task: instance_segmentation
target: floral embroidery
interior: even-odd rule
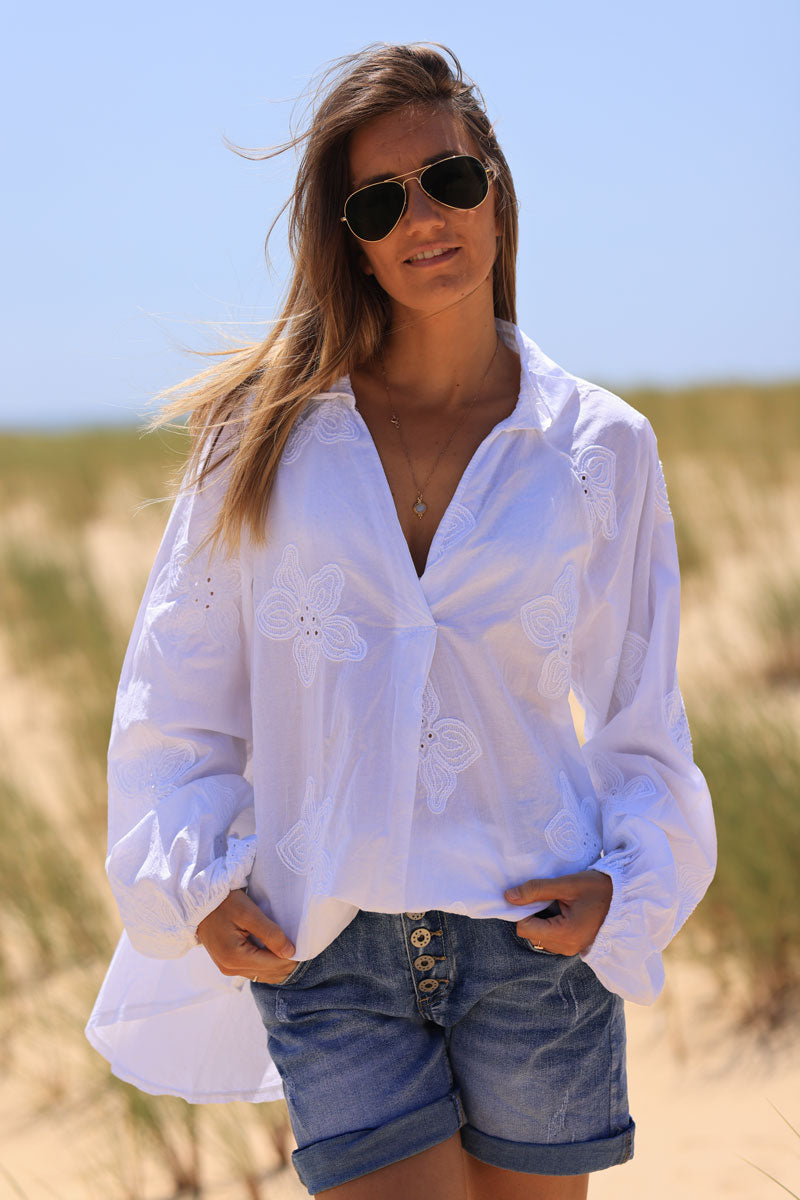
[[[312,889],[316,893],[324,893],[329,889],[332,879],[332,868],[329,856],[321,843],[335,802],[328,795],[318,807],[315,800],[316,786],[313,778],[309,777],[306,783],[306,790],[300,818],[277,844],[276,851],[286,867],[296,874],[310,876]]]
[[[470,531],[475,528],[476,520],[472,512],[463,505],[456,503],[450,505],[436,532],[432,548],[433,552],[429,557],[429,563],[438,559],[453,546],[465,538]]]
[[[551,595],[543,595],[525,604],[520,613],[524,631],[529,639],[537,646],[551,650],[543,664],[538,684],[539,693],[547,697],[557,697],[569,692],[571,671],[572,636],[577,613],[577,594],[575,566],[569,562],[559,577]]]
[[[620,709],[627,707],[634,699],[641,677],[649,642],[644,638],[629,630],[624,636],[619,660],[617,677],[612,695],[617,701]]]
[[[442,813],[456,786],[456,776],[474,762],[483,753],[476,737],[464,721],[454,718],[439,718],[440,701],[429,679],[423,692],[421,725],[419,771],[418,778],[419,790],[424,794],[429,810],[435,814]]]
[[[289,543],[273,576],[274,587],[262,598],[256,612],[256,622],[259,629],[266,637],[276,640],[293,639],[293,654],[301,682],[307,687],[314,681],[320,654],[332,661],[358,661],[366,657],[367,643],[360,637],[353,621],[343,615],[336,615],[345,581],[343,573],[338,565],[329,562],[308,578],[300,565],[297,547]]]
[[[241,585],[239,565],[231,561],[221,560],[211,565],[207,559],[205,564],[193,556],[189,548],[184,546],[174,552],[169,563],[163,568],[153,590],[153,600],[169,605],[160,620],[166,633],[177,639],[189,638],[201,634],[231,651],[239,643],[239,618],[238,597]]]
[[[663,465],[659,459],[657,468],[655,502],[656,507],[667,516],[671,516],[671,511],[668,496],[666,483],[663,471]]]
[[[677,685],[669,694],[664,697],[663,706],[663,717],[673,741],[687,757],[693,758],[693,750],[691,736],[683,700],[679,689]]]
[[[599,445],[590,445],[581,452],[573,464],[573,468],[586,498],[594,527],[599,528],[606,540],[613,540],[618,534],[615,497],[613,492],[616,457],[612,451]]]
[[[568,862],[591,861],[599,856],[602,846],[597,830],[593,797],[586,797],[579,801],[571,782],[565,772],[561,771],[559,777],[562,807],[545,827],[545,839],[552,852],[560,858]]]
[[[605,809],[609,811],[627,811],[633,802],[655,796],[656,789],[652,779],[645,775],[634,776],[626,782],[623,773],[610,761],[602,755],[596,755],[592,761],[593,771],[597,781],[597,794]]]
[[[286,464],[292,464],[297,460],[308,441],[314,436],[321,444],[331,444],[342,441],[353,441],[359,437],[358,425],[347,407],[342,403],[324,401],[314,405],[296,421],[287,440],[282,460]]]
[[[112,769],[112,776],[119,791],[128,798],[145,799],[149,801],[148,807],[154,807],[178,787],[181,779],[196,762],[197,755],[194,747],[189,741],[174,740],[166,743],[151,741],[141,753],[114,761]]]

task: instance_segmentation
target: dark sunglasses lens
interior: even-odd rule
[[[485,168],[478,160],[471,156],[463,155],[435,163],[422,173],[420,181],[425,190],[433,199],[454,208],[467,210],[478,207],[486,197],[488,190],[488,176]]]
[[[405,204],[405,191],[401,183],[393,182],[386,182],[369,186],[357,192],[348,199],[345,208],[345,216],[351,229],[358,238],[368,241],[382,240],[392,230],[402,214]]]

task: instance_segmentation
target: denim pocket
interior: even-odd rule
[[[541,947],[535,946],[530,939],[524,937],[516,933],[516,931],[512,930],[514,936],[517,941],[523,943],[527,948],[529,950],[535,953],[550,955],[555,957],[556,953]]]
[[[282,988],[292,984],[299,980],[306,972],[308,968],[314,960],[310,959],[307,960],[300,960],[290,974],[280,981],[274,983],[264,980],[258,980],[258,986]]]

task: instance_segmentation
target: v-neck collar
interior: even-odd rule
[[[345,402],[361,425],[370,445],[379,472],[382,502],[387,511],[387,519],[402,542],[403,554],[412,577],[412,584],[427,613],[432,616],[425,586],[437,543],[455,506],[459,504],[474,471],[488,444],[501,434],[514,431],[536,431],[544,435],[576,389],[576,380],[551,359],[514,324],[495,318],[495,325],[499,336],[507,346],[518,354],[520,361],[520,387],[516,404],[510,415],[496,424],[476,449],[465,469],[433,535],[422,575],[418,574],[401,525],[384,467],[366,423],[358,410],[349,374],[339,377],[328,390],[316,394],[313,400],[339,400]]]
[[[520,389],[516,405],[511,414],[497,425],[493,431],[536,430],[545,433],[562,410],[576,389],[576,379],[546,355],[517,325],[495,318],[495,325],[499,336],[507,346],[518,354],[520,361]],[[344,374],[335,381],[328,390],[316,394],[314,400],[343,399],[352,410],[356,411],[356,401],[349,374]]]

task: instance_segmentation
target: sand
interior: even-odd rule
[[[794,1193],[800,1194],[800,1142],[771,1105],[775,1105],[796,1128],[800,1128],[800,1028],[765,1039],[754,1033],[734,1033],[725,1003],[719,1001],[714,980],[702,964],[674,954],[668,968],[668,987],[653,1007],[628,1006],[630,1101],[637,1127],[635,1160],[592,1177],[590,1200],[774,1200],[787,1193],[755,1168],[767,1171]],[[111,1151],[110,1131],[90,1105],[68,1099],[46,1112],[35,1111],[43,1101],[49,1064],[41,1062],[37,1081],[6,1073],[0,1085],[0,1196],[41,1200],[108,1200],[121,1194],[102,1165]],[[262,1200],[299,1200],[308,1195],[291,1168],[275,1172],[274,1166],[262,1180]],[[245,1195],[240,1184],[232,1184],[224,1160],[213,1161],[207,1194],[215,1200],[232,1200]],[[136,1200],[163,1200],[169,1193],[164,1176],[151,1164],[143,1173]]]

